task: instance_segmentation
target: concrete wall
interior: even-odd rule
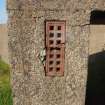
[[[18,0],[20,1],[14,0],[8,0],[8,8],[9,22],[8,26],[9,30],[9,47],[11,58],[11,65],[12,69],[11,74],[11,82],[13,87],[12,89],[13,91],[14,105],[84,105],[85,103],[85,94],[87,77],[87,73],[88,53],[89,45],[88,40],[89,42],[90,26],[90,14],[92,10],[97,9],[104,9],[105,5],[104,0],[96,1],[98,0],[80,0],[82,1],[76,0],[26,0]],[[62,77],[46,77],[43,65],[39,58],[39,56],[40,52],[45,48],[44,42],[45,43],[44,37],[45,31],[45,23],[44,25],[45,20],[66,20],[66,38],[65,61],[65,65],[64,76]]]
[[[7,26],[6,24],[0,24],[0,54],[1,58],[6,62],[9,63],[8,52],[8,39]]]
[[[90,28],[89,42],[89,51],[90,55],[100,52],[103,52],[101,51],[105,50],[105,25],[91,25]]]

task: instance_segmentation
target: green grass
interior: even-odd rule
[[[11,90],[10,81],[10,69],[9,65],[5,63],[5,62],[0,59],[0,105],[13,105],[12,102],[12,97],[11,92],[12,94]]]

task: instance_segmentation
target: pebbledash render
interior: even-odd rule
[[[13,101],[14,105],[85,105],[86,84],[87,80],[88,58],[89,38],[90,30],[89,31],[90,25],[90,16],[92,11],[97,10],[105,10],[105,0],[7,0],[8,18],[9,16],[8,23],[9,48],[10,55],[11,71],[11,80],[13,96]],[[45,65],[46,59],[45,55],[48,56],[45,51],[46,49],[45,43],[46,39],[46,21],[52,22],[56,22],[65,21],[65,43],[64,48],[65,46],[64,56],[65,54],[63,65],[64,63],[63,74],[61,76],[57,75],[46,75]]]

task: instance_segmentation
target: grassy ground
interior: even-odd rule
[[[5,63],[5,62],[0,59],[0,105],[12,105],[12,98],[11,93],[10,80],[10,70],[9,65]]]

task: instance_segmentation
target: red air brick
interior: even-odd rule
[[[64,66],[65,50],[65,30],[66,22],[64,21],[46,21],[46,68],[45,66],[46,70],[46,76],[63,76],[64,74]]]

